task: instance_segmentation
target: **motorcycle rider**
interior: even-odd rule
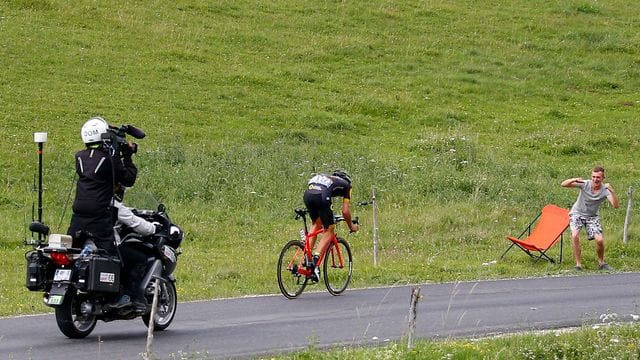
[[[75,165],[78,176],[75,197],[72,208],[73,212],[70,224],[67,233],[74,238],[74,247],[83,247],[78,243],[84,239],[80,231],[91,234],[96,246],[111,253],[115,253],[112,206],[114,191],[114,184],[119,183],[125,186],[133,186],[137,176],[137,168],[131,158],[134,151],[131,144],[122,147],[121,151],[115,151],[113,146],[106,136],[109,130],[109,124],[101,117],[92,117],[82,125],[80,134],[86,148],[75,154]]]
[[[137,313],[143,313],[146,309],[147,302],[144,296],[144,292],[139,286],[142,281],[146,267],[147,256],[142,252],[130,246],[124,245],[120,245],[120,254],[122,258],[125,273],[123,277],[123,284],[125,295],[116,303],[110,307],[121,308],[131,304]],[[117,212],[117,217],[116,228],[127,227],[137,234],[144,236],[155,234],[161,229],[161,224],[157,223],[152,223],[138,216],[128,207],[123,204],[125,187],[120,184],[116,184],[114,191],[114,198],[113,205]]]
[[[156,233],[161,224],[150,222],[141,217],[137,216],[131,209],[123,204],[124,193],[126,189],[122,184],[118,183],[114,189],[114,198],[113,205],[117,210],[117,221],[116,225],[119,224],[125,225],[136,233],[143,236],[147,236]]]

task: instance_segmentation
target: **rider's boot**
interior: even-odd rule
[[[146,314],[147,312],[147,304],[139,301],[135,301],[135,299],[133,303],[133,308],[136,313],[140,315]]]
[[[110,308],[120,309],[131,305],[132,303],[130,298],[128,294],[124,294],[114,303],[107,304],[106,306]]]

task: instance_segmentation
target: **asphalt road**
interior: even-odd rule
[[[175,320],[167,330],[154,334],[153,353],[159,359],[179,359],[187,354],[213,358],[248,357],[301,349],[311,345],[322,347],[338,344],[349,345],[376,344],[398,339],[406,333],[412,286],[355,290],[349,290],[341,296],[333,297],[321,286],[314,285],[298,299],[288,300],[280,295],[238,298],[200,302],[180,303]],[[522,331],[561,328],[614,321],[636,321],[640,312],[640,273],[617,273],[507,280],[415,285],[420,287],[422,296],[417,309],[416,337],[439,339],[455,337],[476,337]],[[0,359],[140,359],[145,349],[147,331],[141,320],[100,323],[88,338],[80,340],[69,340],[58,331],[53,314],[0,319]]]

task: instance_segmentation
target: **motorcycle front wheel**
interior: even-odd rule
[[[65,296],[63,303],[59,306],[55,307],[55,314],[57,325],[63,334],[70,338],[77,339],[85,338],[87,336],[92,332],[96,325],[97,319],[95,315],[86,315],[82,314],[80,308],[81,300],[78,296],[77,292],[75,288],[70,287]]]
[[[159,288],[156,312],[154,318],[154,330],[161,331],[167,328],[170,324],[175,316],[177,305],[177,294],[175,284],[169,280],[159,281],[160,286]],[[142,320],[147,327],[149,326],[151,313],[150,312],[142,316]],[[150,299],[150,303],[152,303],[152,299]]]

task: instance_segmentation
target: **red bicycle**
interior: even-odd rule
[[[312,254],[310,239],[322,233],[323,229],[312,232],[308,232],[307,219],[308,210],[303,208],[295,209],[296,219],[302,219],[304,223],[304,229],[300,231],[301,240],[290,240],[283,248],[279,257],[277,275],[279,288],[285,297],[292,299],[300,295],[313,275]],[[352,254],[348,242],[343,238],[334,235],[328,247],[319,257],[316,266],[322,266],[322,276],[327,289],[334,297],[340,294],[348,287],[352,274]],[[334,215],[335,223],[344,221],[344,217]],[[359,219],[355,218],[353,222],[357,224]]]

